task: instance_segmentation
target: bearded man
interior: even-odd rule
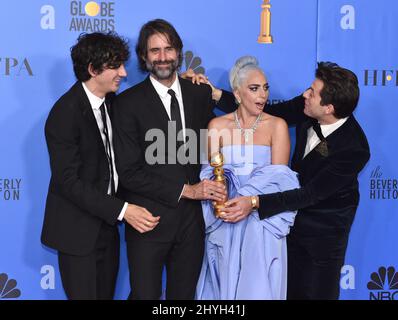
[[[182,41],[173,26],[165,20],[157,19],[146,23],[141,29],[136,47],[137,57],[142,71],[149,72],[149,76],[142,82],[128,89],[119,95],[115,104],[115,134],[116,166],[119,173],[120,182],[119,197],[143,205],[156,216],[161,217],[157,226],[147,233],[142,231],[153,226],[154,222],[142,220],[136,229],[126,224],[125,233],[129,265],[131,290],[129,299],[159,299],[162,294],[162,272],[165,265],[167,276],[166,299],[193,299],[202,261],[204,249],[204,224],[200,200],[222,200],[226,195],[225,188],[220,184],[210,180],[199,181],[200,155],[199,145],[200,129],[206,129],[208,123],[214,116],[211,89],[208,85],[197,86],[179,77],[177,73],[182,61]]]

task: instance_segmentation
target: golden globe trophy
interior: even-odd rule
[[[224,175],[224,171],[223,166],[224,162],[224,158],[221,152],[216,152],[211,155],[210,161],[210,165],[215,169],[213,169],[214,177],[214,181],[222,183],[226,188],[227,191],[227,183],[226,179]],[[225,203],[228,198],[228,195],[225,200],[225,201],[216,201],[216,203],[214,206],[214,212],[216,217],[219,218]]]
[[[270,33],[271,31],[271,14],[270,9],[271,7],[270,0],[263,0],[261,16],[261,19],[260,34],[258,38],[258,43],[270,44],[273,43],[273,39]]]

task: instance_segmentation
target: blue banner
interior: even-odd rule
[[[360,80],[361,95],[359,105],[355,113],[369,140],[372,157],[359,177],[361,200],[352,229],[341,281],[341,299],[398,299],[398,276],[394,275],[398,264],[396,227],[398,223],[398,174],[395,167],[397,156],[396,146],[398,109],[396,109],[398,80],[397,29],[398,3],[394,0],[349,0],[270,1],[272,44],[257,43],[261,28],[262,0],[204,0],[200,1],[170,0],[133,1],[125,0],[104,1],[10,0],[2,2],[0,13],[0,37],[2,41],[0,52],[0,92],[1,102],[0,127],[2,132],[0,166],[0,299],[65,299],[59,273],[56,251],[47,248],[41,244],[40,237],[50,173],[48,154],[44,136],[44,124],[49,111],[57,99],[70,88],[75,81],[70,56],[70,49],[81,32],[115,31],[129,40],[133,55],[127,65],[128,76],[121,89],[134,85],[145,77],[138,69],[134,49],[139,30],[146,21],[156,18],[166,19],[174,25],[184,42],[184,60],[182,71],[190,67],[205,73],[216,86],[228,89],[228,72],[238,57],[249,54],[257,57],[266,73],[270,86],[270,100],[276,102],[296,96],[308,88],[313,80],[317,61],[333,61],[355,72]],[[128,272],[124,241],[122,239],[120,267],[115,299],[126,299],[129,292]]]

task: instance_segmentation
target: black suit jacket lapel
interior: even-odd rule
[[[189,92],[189,87],[188,87],[186,82],[180,78],[180,84],[182,93],[182,97],[184,109],[185,119],[185,128],[193,128],[194,114],[194,107],[193,94]]]
[[[350,134],[346,132],[353,124],[354,119],[352,115],[346,120],[346,122],[334,131],[325,138],[326,142],[326,147],[327,151],[323,150],[320,147],[321,142],[314,147],[304,159],[302,157],[305,151],[307,136],[307,130],[312,124],[313,119],[308,122],[310,123],[305,124],[304,128],[308,128],[305,131],[305,139],[301,148],[301,155],[300,153],[301,158],[298,159],[298,161],[311,161],[311,159],[314,159],[314,153],[318,153],[323,157],[328,157],[332,153],[336,152],[340,148],[346,144],[342,144],[346,139],[346,138]]]
[[[88,130],[90,130],[95,133],[96,140],[95,142],[99,144],[103,147],[104,154],[106,154],[104,145],[99,129],[95,116],[88,98],[85,92],[81,83],[75,83],[77,84],[73,87],[76,89],[76,94],[79,99],[79,108],[81,109],[83,117],[86,122]]]
[[[144,85],[145,83],[145,99],[145,103],[151,111],[151,115],[158,120],[158,128],[162,130],[166,133],[168,132],[168,123],[170,120],[165,108],[158,94],[152,84],[148,76],[145,80]]]
[[[351,136],[346,131],[353,126],[354,118],[352,115],[347,119],[347,121],[329,135],[326,138],[326,139],[328,146],[329,151],[333,152],[335,150],[342,146],[346,145],[347,143],[342,144],[342,142],[346,141],[346,137]]]
[[[308,128],[310,128],[312,124],[312,122],[310,118],[309,118],[305,121],[304,121],[296,133],[296,143],[295,152],[292,161],[292,166],[293,170],[297,171],[299,167],[300,162],[302,161],[306,146],[308,133],[307,134]]]
[[[115,94],[113,93],[108,93],[105,98],[105,102],[108,114],[112,122],[113,116],[113,111],[112,104],[115,97]]]
[[[112,132],[114,132],[113,119],[113,113],[114,111],[112,105],[113,100],[115,96],[115,94],[114,93],[110,93],[108,94],[107,94],[105,99],[105,103],[110,120]],[[112,141],[111,143],[113,143]]]

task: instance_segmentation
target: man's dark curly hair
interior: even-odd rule
[[[164,35],[167,39],[172,47],[177,51],[178,57],[178,69],[181,65],[183,60],[182,53],[183,44],[179,35],[175,29],[172,24],[165,20],[161,19],[156,19],[150,21],[143,25],[140,31],[138,40],[135,48],[137,57],[139,64],[140,70],[144,72],[148,71],[146,65],[145,59],[142,58],[147,56],[147,49],[148,39],[153,35],[158,33]]]
[[[104,33],[97,32],[93,33],[83,33],[79,36],[75,45],[71,47],[71,56],[75,75],[78,80],[84,82],[92,78],[88,71],[88,68],[91,63],[92,69],[99,74],[105,69],[114,69],[118,68],[127,61],[130,55],[129,47],[127,41],[123,38],[119,36],[114,32]]]
[[[359,89],[357,76],[351,71],[341,67],[334,63],[328,62],[319,62],[315,75],[317,79],[322,80],[324,85],[320,93],[321,99],[321,105],[333,104],[334,108],[334,116],[339,119],[350,116],[356,108],[359,98],[360,93]]]

